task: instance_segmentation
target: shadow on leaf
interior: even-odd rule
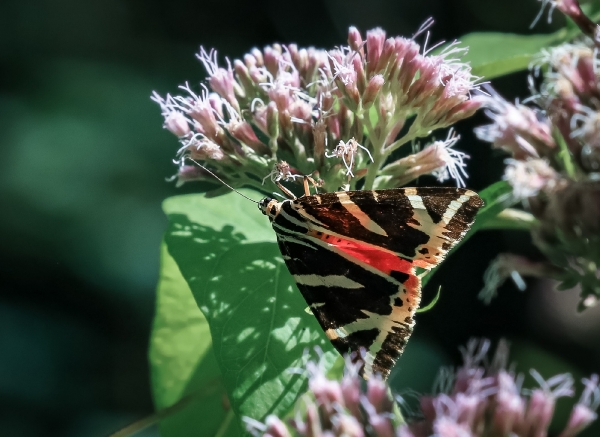
[[[245,237],[230,226],[224,226],[220,231],[191,221],[186,214],[174,213],[169,215],[169,226],[165,238],[169,252],[175,260],[192,291],[196,302],[208,321],[213,341],[213,349],[233,408],[238,417],[248,416],[261,420],[269,414],[285,414],[305,387],[306,379],[304,375],[289,372],[289,368],[304,368],[309,356],[304,352],[317,346],[326,351],[324,358],[327,367],[332,364],[336,355],[325,338],[316,320],[304,311],[306,304],[300,294],[295,288],[275,243],[267,242],[248,243]]]

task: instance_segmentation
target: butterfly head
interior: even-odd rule
[[[274,199],[266,197],[259,202],[258,205],[259,210],[265,215],[267,215],[271,220],[275,218],[279,214],[281,207],[282,203]]]

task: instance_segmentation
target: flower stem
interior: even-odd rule
[[[168,407],[157,411],[153,414],[143,418],[133,423],[110,435],[109,437],[129,437],[153,425],[157,424],[161,420],[174,414],[182,410],[192,401],[213,394],[220,387],[220,380],[216,377],[200,390],[196,391],[185,396],[175,403]],[[224,422],[229,422],[232,420],[226,417]]]
[[[480,230],[497,230],[501,229],[506,230],[523,230],[530,231],[534,225],[538,223],[538,221],[532,214],[519,210],[511,208],[507,208],[502,211],[496,216],[487,220],[481,225]]]

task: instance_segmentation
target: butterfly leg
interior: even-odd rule
[[[315,189],[315,193],[318,194],[318,187],[321,185],[310,176],[305,175],[303,178],[305,196],[310,196],[310,190],[309,183],[311,183]]]
[[[295,200],[297,199],[295,195],[289,190],[282,185],[279,181],[276,181],[275,183],[284,194],[290,198],[290,199]]]

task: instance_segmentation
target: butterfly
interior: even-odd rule
[[[451,248],[462,239],[472,224],[483,201],[474,191],[458,188],[429,188],[345,191],[311,195],[285,200],[266,198],[259,202],[259,209],[270,218],[284,260],[306,302],[332,344],[342,354],[353,353],[357,357],[363,350],[361,373],[366,380],[377,373],[386,379],[398,358],[402,354],[414,327],[414,317],[421,301],[421,279],[423,274],[439,264]]]

